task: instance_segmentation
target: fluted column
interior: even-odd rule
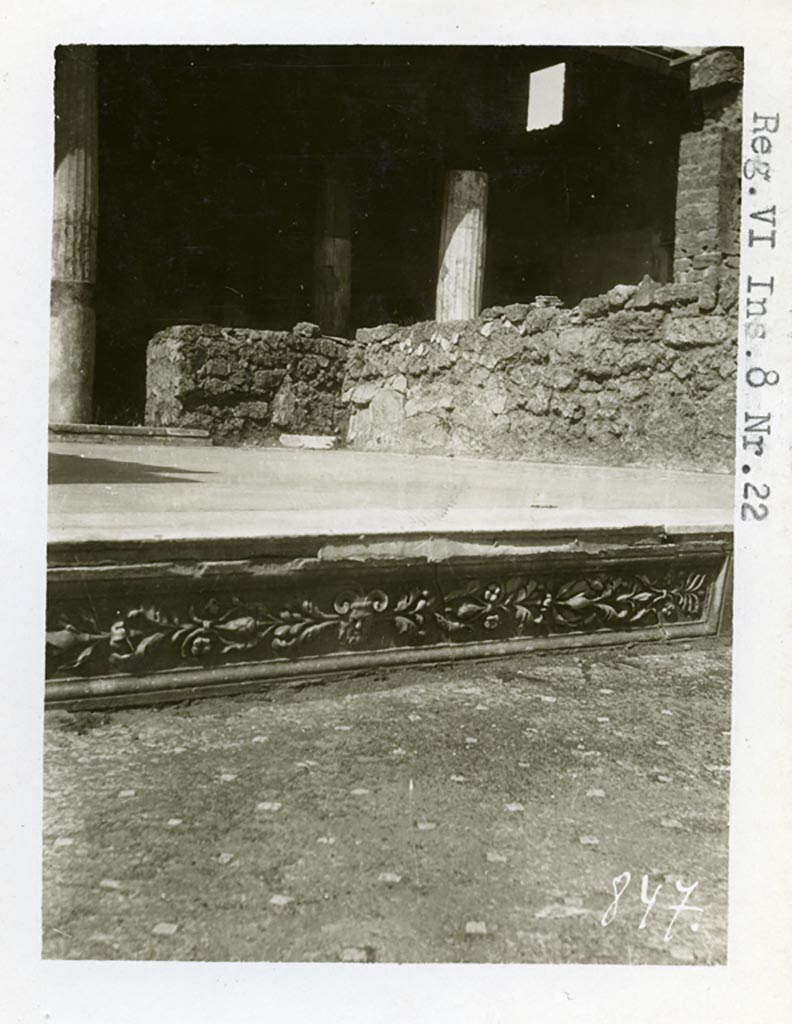
[[[331,335],[344,336],[349,327],[351,296],[351,231],[350,186],[348,168],[339,161],[328,159],[323,164],[319,188],[314,254],[313,315],[324,332]]]
[[[95,338],[94,292],[96,276],[96,242],[98,203],[97,180],[97,100],[95,47],[86,45],[60,46],[56,52],[55,100],[55,153],[50,345],[50,422],[75,423],[90,422],[92,417]]]
[[[436,319],[442,321],[473,318],[480,312],[481,306],[485,263],[488,178],[485,172],[453,170],[447,173],[439,255],[439,267],[436,300]]]

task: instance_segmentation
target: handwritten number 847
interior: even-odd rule
[[[681,894],[682,898],[677,904],[673,904],[668,907],[673,913],[664,936],[664,941],[669,943],[674,925],[681,912],[691,912],[702,913],[702,908],[689,905],[687,901],[697,886],[698,881],[687,887],[682,881],[677,880],[675,884],[677,892]],[[632,875],[628,870],[613,879],[612,884],[614,898],[603,915],[601,922],[603,927],[608,926],[615,918],[619,909],[619,902],[630,884]],[[650,895],[649,876],[644,874],[641,879],[641,901],[646,907],[638,927],[644,930],[649,915],[654,907],[663,885],[659,883]]]

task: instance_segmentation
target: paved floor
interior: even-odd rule
[[[50,540],[271,536],[434,532],[627,526],[728,528],[732,518],[733,486],[732,476],[623,468],[573,466],[359,452],[67,443],[50,445]]]
[[[46,714],[44,870],[44,956],[48,958],[230,960],[723,963],[726,951],[730,648],[719,640],[508,659],[355,677],[298,690],[285,688],[256,696],[102,714]]]

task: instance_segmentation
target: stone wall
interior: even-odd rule
[[[733,459],[737,325],[736,296],[730,291],[715,294],[696,283],[659,285],[647,277],[637,286],[620,285],[569,310],[541,302],[488,309],[473,321],[441,323],[427,322],[408,327],[389,325],[359,331],[348,364],[343,396],[352,406],[347,443],[357,448],[619,465],[628,464],[711,470],[728,468]]]
[[[322,337],[317,325],[302,323],[288,332],[219,327],[211,325],[170,327],[158,333],[149,343],[147,354],[146,424],[153,426],[207,428],[215,441],[228,444],[247,443],[267,443],[283,432],[317,434],[345,433],[346,411],[339,398],[348,348],[336,339]]]
[[[706,50],[690,62],[690,118],[680,141],[677,181],[673,283],[660,285],[647,276],[639,285],[620,285],[569,310],[547,301],[489,309],[471,322],[417,324],[412,327],[385,326],[359,331],[348,365],[343,397],[352,404],[348,441],[353,447],[588,463],[627,464],[710,470],[731,469],[734,456],[738,279],[739,269],[742,51],[729,47]]]

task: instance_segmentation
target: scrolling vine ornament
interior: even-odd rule
[[[656,623],[698,618],[701,614],[708,581],[705,573],[689,573],[679,579],[654,583],[645,575],[626,577],[600,574],[563,583],[554,587],[536,579],[512,578],[505,582],[472,583],[464,591],[448,596],[445,606],[445,614],[437,617],[448,634],[479,630],[493,632],[505,629],[521,634],[542,626],[548,633],[572,629],[620,628],[637,625],[645,620]]]
[[[395,647],[626,629],[677,621],[696,621],[702,617],[711,582],[707,572],[680,573],[666,570],[653,580],[646,574],[619,575],[597,574],[560,582],[530,577],[514,577],[503,580],[474,580],[447,595],[419,586],[408,587],[393,595],[380,588],[345,591],[337,595],[329,608],[306,597],[273,612],[265,605],[236,597],[210,598],[199,609],[191,604],[183,614],[150,604],[106,615],[107,627],[101,628],[94,614],[61,615],[57,628],[47,633],[47,676],[66,673],[90,675],[206,665],[359,649],[374,650]]]

